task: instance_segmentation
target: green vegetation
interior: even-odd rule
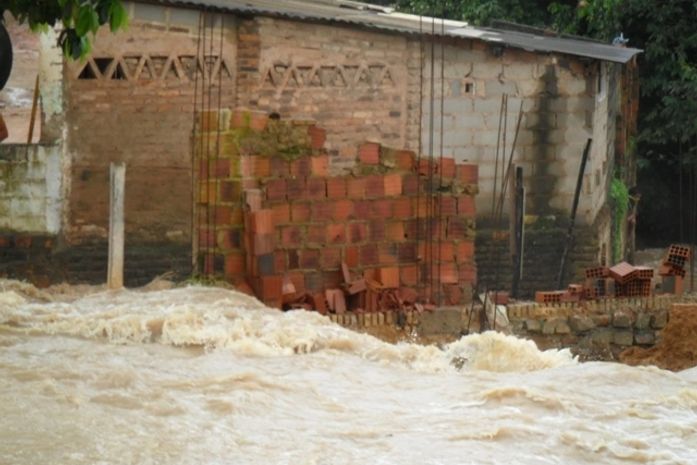
[[[8,11],[21,23],[27,23],[35,31],[41,31],[61,23],[63,28],[59,36],[58,42],[66,56],[75,59],[86,56],[91,51],[91,38],[102,25],[109,25],[112,32],[126,27],[128,22],[128,15],[121,0],[10,0],[2,3],[0,7],[0,15]]]
[[[618,177],[614,177],[611,183],[609,195],[611,207],[613,212],[612,219],[612,263],[619,263],[623,258],[624,227],[626,223],[629,204],[629,190],[623,181]]]

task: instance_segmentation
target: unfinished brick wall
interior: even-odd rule
[[[389,149],[376,143],[360,144],[355,167],[350,175],[333,176],[328,173],[329,158],[325,148],[325,131],[309,122],[266,120],[265,114],[238,112],[205,113],[200,120],[202,132],[198,136],[198,238],[200,271],[206,274],[216,273],[235,283],[247,282],[266,304],[278,307],[282,305],[284,279],[292,283],[296,293],[321,294],[324,290],[340,288],[344,281],[341,264],[345,262],[352,275],[376,280],[387,288],[414,290],[423,300],[431,296],[442,304],[460,304],[469,299],[471,286],[477,276],[474,258],[474,225],[477,166],[457,164],[451,159],[417,161],[413,152]],[[440,222],[427,215],[426,197],[429,168],[436,173],[431,189],[432,205],[441,212]],[[219,143],[220,151],[210,151],[214,140]],[[432,292],[427,286],[431,284],[437,287]],[[427,241],[429,231],[433,240]]]

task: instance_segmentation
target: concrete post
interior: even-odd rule
[[[124,206],[125,174],[126,168],[124,163],[111,163],[110,168],[110,205],[109,228],[108,274],[107,279],[108,289],[119,289],[123,287],[124,240]]]

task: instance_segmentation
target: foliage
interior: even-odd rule
[[[624,12],[626,29],[633,45],[645,49],[640,59],[641,95],[638,148],[644,167],[660,163],[676,164],[697,162],[697,78],[697,31],[694,26],[697,19],[697,1],[665,0],[658,9],[654,1],[646,0],[627,0]]]
[[[612,240],[612,262],[616,263],[622,260],[623,256],[622,243],[623,245],[623,232],[626,221],[629,204],[629,192],[627,187],[619,177],[614,177],[611,183],[610,190],[610,202],[613,212],[612,219],[613,223]]]
[[[8,11],[21,23],[27,23],[35,31],[45,30],[49,27],[54,27],[58,23],[62,24],[62,29],[57,42],[66,56],[75,59],[86,56],[91,51],[91,43],[90,34],[94,35],[100,26],[108,24],[112,32],[126,27],[128,22],[128,16],[121,0],[10,0],[0,5],[0,15]]]
[[[606,41],[610,41],[616,37],[621,30],[621,23],[622,7],[627,0],[584,0],[579,2],[552,2],[548,8],[553,28],[559,32],[590,37]]]
[[[397,0],[394,4],[398,9],[428,16],[443,17],[465,21],[478,25],[488,25],[494,19],[514,21],[530,25],[543,26],[547,23],[549,15],[545,4],[550,2],[543,0],[492,0],[488,1],[474,0],[447,0],[443,1],[425,0]]]

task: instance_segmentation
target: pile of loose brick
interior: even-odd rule
[[[451,158],[418,158],[412,151],[388,149],[376,143],[361,144],[355,165],[349,174],[331,175],[324,131],[311,122],[272,120],[261,114],[226,110],[200,114],[195,141],[199,189],[197,201],[199,270],[203,275],[223,274],[226,280],[253,293],[267,305],[278,308],[307,308],[323,312],[366,311],[412,308],[428,303],[428,296],[436,296],[445,305],[466,303],[468,289],[475,280],[474,245],[475,196],[477,191],[477,165],[458,164]]]
[[[535,299],[537,303],[552,304],[585,300],[592,300],[605,297],[629,298],[638,297],[649,297],[652,293],[652,281],[654,277],[654,269],[641,266],[634,266],[626,262],[621,262],[610,268],[602,266],[585,269],[586,282],[582,284],[570,284],[566,290],[560,291],[536,291]],[[690,258],[690,248],[679,245],[671,245],[657,273],[664,278],[671,277],[675,279],[674,293],[681,294],[683,287],[683,279],[686,273],[685,266]]]
[[[671,245],[668,250],[657,273],[665,279],[673,280],[673,292],[677,294],[682,294],[684,289],[684,279],[686,275],[685,265],[691,260],[691,249],[682,245]]]

